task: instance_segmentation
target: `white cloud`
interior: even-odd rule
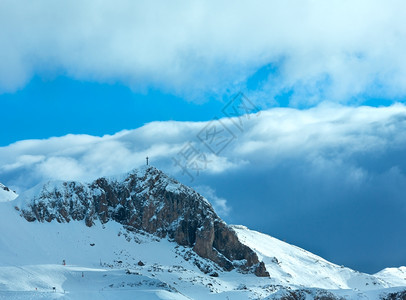
[[[224,149],[215,148],[215,144],[210,144],[211,137],[205,140],[199,140],[197,136],[209,122],[154,122],[137,129],[99,137],[83,135],[70,135],[42,140],[30,140],[22,141],[0,148],[0,181],[20,190],[31,186],[42,180],[59,179],[90,180],[99,176],[124,173],[145,163],[145,158],[148,154],[151,163],[169,173],[180,177],[186,184],[190,178],[186,174],[182,177],[182,169],[174,164],[173,157],[189,166],[188,170],[194,179],[203,176],[221,177],[230,172],[243,173],[250,169],[267,169],[271,172],[273,168],[293,162],[299,162],[312,168],[307,174],[335,173],[344,175],[352,181],[357,182],[368,179],[369,165],[374,165],[373,157],[383,156],[406,148],[406,106],[399,104],[388,107],[377,108],[367,107],[347,107],[328,104],[323,104],[312,109],[304,110],[278,108],[264,111],[258,116],[243,117],[244,131],[239,130],[231,119],[222,119],[222,123],[233,133],[235,138]],[[198,168],[194,168],[193,159],[197,159]],[[219,132],[223,125],[215,122]],[[369,160],[364,167],[360,162],[364,162],[367,157]],[[217,156],[212,150],[221,149]],[[392,166],[402,165],[401,160]],[[210,145],[211,150],[204,143],[205,141]],[[189,144],[194,148],[186,148]]]
[[[19,2],[6,0],[0,3],[0,92],[11,92],[24,86],[34,74],[38,74],[45,77],[63,74],[77,79],[104,82],[121,82],[137,90],[153,86],[175,93],[186,95],[188,99],[200,98],[209,93],[222,93],[244,87],[246,79],[262,66],[269,64],[278,65],[278,75],[264,80],[259,97],[272,101],[272,96],[293,88],[292,101],[297,104],[316,103],[322,100],[347,101],[351,98],[368,94],[399,99],[406,95],[406,64],[404,57],[406,46],[406,28],[404,24],[404,13],[406,4],[402,1],[310,1],[278,1],[230,2],[178,1],[169,3],[165,1],[141,2],[128,0],[111,2],[89,1],[51,1]]]

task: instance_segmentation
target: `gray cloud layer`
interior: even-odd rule
[[[231,2],[181,1],[170,2],[162,1],[143,2],[137,1],[34,1],[6,1],[0,2],[0,92],[11,92],[23,87],[34,75],[50,77],[63,74],[77,79],[104,82],[121,82],[137,90],[156,87],[194,99],[209,94],[219,94],[244,87],[246,80],[260,68],[270,64],[277,67],[277,71],[260,75],[259,83],[262,93],[257,97],[270,102],[275,95],[290,89],[294,90],[292,104],[312,104],[324,100],[348,101],[352,98],[368,95],[396,98],[405,96],[406,63],[404,57],[406,46],[405,3],[401,1],[278,1]]]

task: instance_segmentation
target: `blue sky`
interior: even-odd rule
[[[21,192],[44,180],[91,180],[99,176],[125,172],[144,164],[147,154],[153,164],[185,183],[193,186],[209,199],[226,222],[243,224],[310,250],[334,262],[368,272],[375,272],[385,267],[406,265],[403,218],[405,214],[406,178],[406,108],[404,104],[406,93],[406,30],[403,25],[405,6],[402,2],[360,1],[334,1],[328,4],[321,1],[259,1],[254,5],[242,2],[230,4],[225,1],[210,3],[197,1],[182,3],[120,1],[116,4],[73,1],[56,3],[45,1],[23,4],[5,0],[0,5],[0,96],[0,181]],[[173,163],[190,146],[208,160],[199,173],[189,167],[193,180]],[[213,152],[204,137],[208,128],[224,128],[231,138]],[[244,110],[236,111],[241,118],[227,119],[227,110],[241,91],[246,98],[237,98],[250,106],[250,112],[260,112],[247,117]]]
[[[0,95],[4,111],[9,111],[2,117],[2,123],[8,128],[1,136],[0,145],[5,146],[16,141],[26,139],[39,139],[70,134],[88,134],[100,136],[107,134],[113,134],[124,129],[133,129],[152,121],[165,121],[169,120],[188,121],[199,121],[208,120],[214,117],[213,113],[220,110],[222,106],[222,101],[207,101],[203,103],[188,102],[177,96],[165,93],[161,91],[152,89],[142,93],[134,93],[127,87],[120,84],[110,84],[80,81],[61,76],[54,79],[45,81],[37,77],[32,79],[24,89],[15,92]],[[7,124],[14,124],[8,127]]]

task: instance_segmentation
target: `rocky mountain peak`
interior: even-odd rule
[[[225,270],[231,270],[235,268],[243,272],[252,272],[259,276],[269,276],[263,263],[258,261],[258,257],[254,251],[240,242],[234,230],[230,227],[217,215],[208,201],[194,190],[184,185],[152,166],[145,166],[118,177],[101,177],[90,183],[85,183],[73,181],[60,182],[49,182],[30,191],[20,197],[16,207],[25,219],[29,221],[69,223],[71,221],[84,221],[89,228],[99,221],[103,223],[114,221],[123,225],[126,229],[135,231],[140,230],[162,237],[167,237],[172,239],[180,245],[190,247],[200,256],[211,260]]]

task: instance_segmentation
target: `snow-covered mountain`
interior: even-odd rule
[[[225,270],[229,271],[236,268],[244,272],[252,272],[259,276],[268,276],[263,263],[259,261],[256,253],[239,241],[234,231],[219,218],[208,201],[192,189],[181,184],[153,167],[146,167],[139,170],[135,170],[117,178],[100,178],[89,184],[77,182],[49,182],[43,186],[39,186],[20,196],[15,205],[21,211],[21,215],[28,221],[50,222],[54,220],[61,223],[73,221],[84,221],[87,226],[91,227],[97,222],[104,224],[110,221],[118,222],[131,231],[141,230],[159,237],[168,237],[183,246],[190,246],[195,253],[214,262]],[[206,267],[202,265],[202,270],[209,272]]]
[[[405,268],[386,269],[374,275],[364,274],[329,262],[309,252],[243,226],[229,226],[220,219],[204,197],[152,167],[146,167],[115,178],[100,178],[91,183],[69,182],[50,182],[23,193],[15,200],[11,197],[0,203],[0,299],[222,299],[404,299],[406,292]]]
[[[0,184],[0,202],[4,202],[14,200],[18,195],[13,191],[6,186],[1,183]]]

